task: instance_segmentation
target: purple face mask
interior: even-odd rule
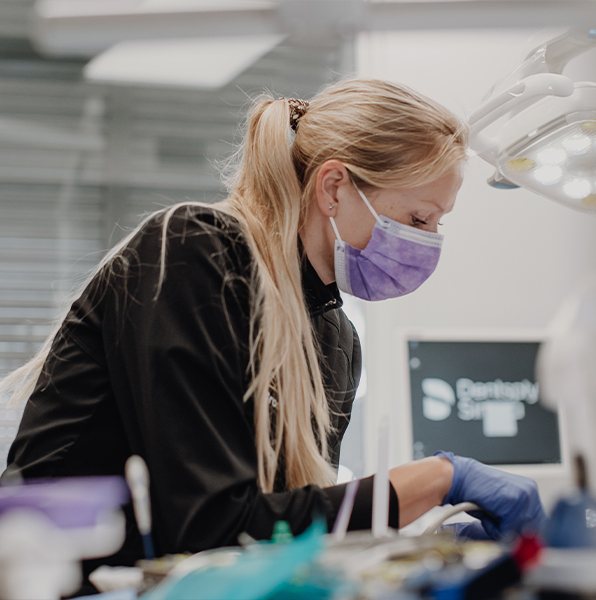
[[[443,235],[425,231],[399,223],[384,216],[378,215],[362,191],[356,188],[360,196],[376,220],[371,239],[362,251],[345,243],[341,238],[334,219],[330,216],[331,224],[336,235],[335,250],[335,272],[337,284],[340,290],[366,300],[382,300],[402,296],[415,290],[435,271],[440,255]]]

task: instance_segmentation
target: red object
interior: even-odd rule
[[[542,542],[537,536],[523,536],[518,540],[517,544],[512,553],[512,557],[522,572],[526,570],[537,562],[538,562],[543,546]]]

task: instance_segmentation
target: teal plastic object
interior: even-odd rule
[[[161,584],[141,597],[142,600],[187,600],[191,598],[233,598],[237,600],[255,600],[271,598],[317,557],[323,548],[326,529],[324,521],[318,519],[302,534],[283,544],[261,543],[251,546],[230,566],[209,568],[191,572],[171,581],[167,579]]]
[[[346,579],[345,574],[316,564],[304,567],[289,581],[284,583],[269,596],[266,600],[328,600],[340,598],[346,600],[358,597],[359,586],[356,582]]]

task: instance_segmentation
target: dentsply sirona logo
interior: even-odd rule
[[[452,408],[455,404],[456,400],[454,390],[448,383],[441,379],[435,378],[425,378],[422,382],[422,387],[424,395],[423,400],[423,414],[425,418],[434,421],[441,421],[447,419],[451,414]]]
[[[451,414],[453,409],[457,409],[457,417],[463,421],[477,421],[482,420],[483,432],[486,437],[515,437],[518,432],[518,422],[525,417],[526,405],[536,404],[539,395],[538,384],[525,379],[523,381],[507,382],[499,379],[486,382],[475,381],[465,378],[457,379],[455,391],[450,384],[440,378],[424,378],[422,382],[423,400],[422,405],[423,415],[427,420],[440,421],[447,419]]]

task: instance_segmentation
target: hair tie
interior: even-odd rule
[[[309,102],[305,100],[293,98],[286,98],[290,109],[290,127],[295,133],[297,130],[300,118],[305,114],[309,106]]]

